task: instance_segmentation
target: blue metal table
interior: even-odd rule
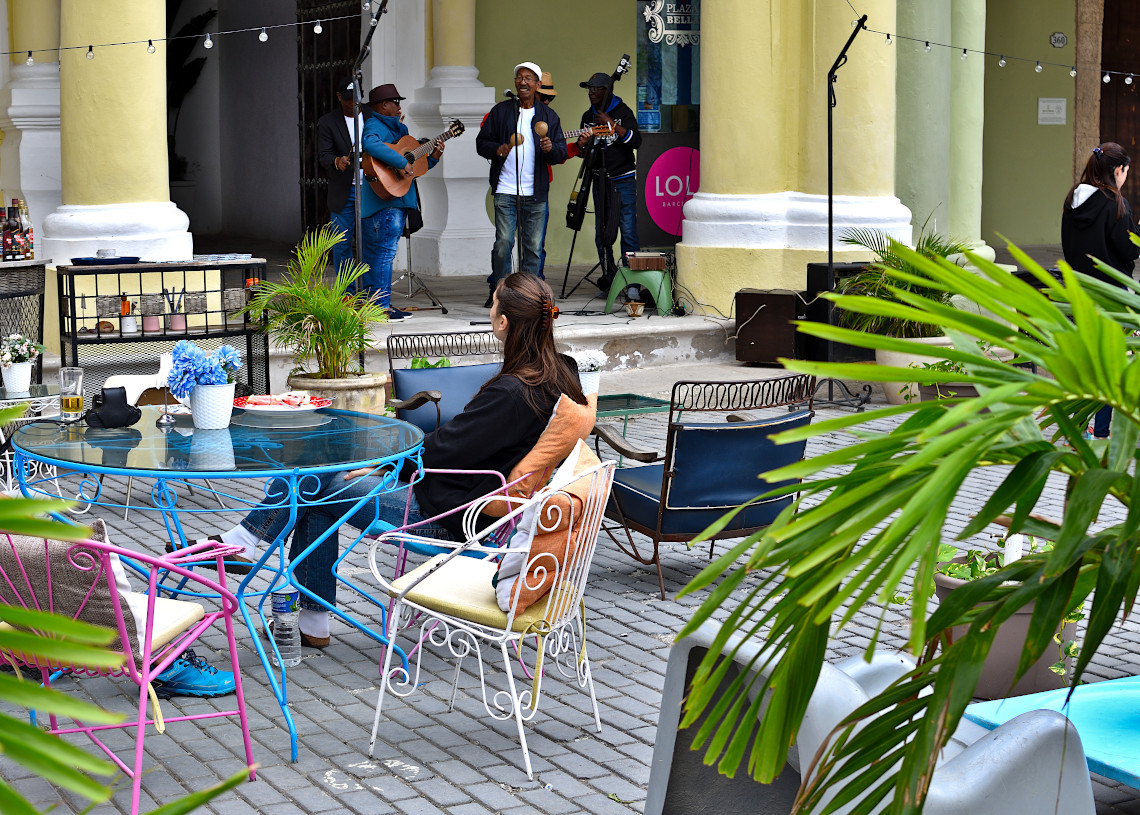
[[[323,503],[318,496],[323,475],[365,468],[380,477],[375,489],[349,508],[346,517],[384,491],[394,488],[405,462],[419,467],[424,434],[415,426],[389,417],[329,409],[299,415],[267,416],[236,410],[227,429],[196,430],[186,418],[173,427],[156,428],[159,406],[142,407],[142,419],[130,428],[100,429],[79,424],[63,425],[51,421],[25,424],[13,435],[13,453],[21,490],[25,495],[59,497],[48,478],[36,476],[29,462],[83,474],[78,499],[101,507],[124,508],[104,494],[99,474],[154,480],[149,504],[135,505],[136,510],[158,512],[175,547],[188,544],[180,516],[221,512],[216,508],[179,505],[179,496],[192,484],[200,492],[227,497],[237,508],[268,504],[289,513],[289,520],[281,534],[269,545],[236,591],[250,636],[290,730],[292,760],[297,761],[296,729],[289,709],[285,668],[272,666],[249,610],[253,603],[264,627],[266,598],[292,576],[284,548],[301,508]],[[263,482],[262,496],[235,495],[206,485],[207,479],[215,485],[237,480]],[[376,598],[367,597],[378,607],[382,622],[378,631],[337,611],[339,616],[385,646],[385,605]],[[169,593],[195,596],[178,583],[162,587]],[[250,584],[256,578],[268,579],[267,587],[254,589]]]

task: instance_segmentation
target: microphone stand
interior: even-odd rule
[[[834,218],[833,214],[834,198],[833,113],[837,100],[835,92],[838,71],[848,60],[847,53],[858,33],[864,29],[868,17],[864,14],[858,21],[854,29],[828,73],[827,78],[828,103],[827,120],[828,215],[828,259],[827,286],[828,292],[834,291],[835,285],[834,258]],[[871,385],[864,385],[861,394],[852,393],[844,381],[828,377],[817,382],[816,393],[825,383],[827,387],[827,399],[814,398],[815,405],[836,405],[854,408],[856,412],[862,412],[872,393]],[[827,362],[834,362],[834,341],[827,340]],[[827,324],[834,324],[834,304],[829,301],[827,305]]]
[[[370,51],[370,42],[374,35],[380,18],[386,11],[389,0],[382,0],[369,20],[369,29],[352,67],[354,106],[354,136],[352,158],[354,198],[354,259],[359,263],[363,262],[362,239],[362,212],[361,145],[361,120],[363,108],[362,81],[362,65]]]
[[[521,163],[520,152],[524,143],[514,145],[513,150],[515,162],[515,178],[516,182],[515,205],[515,214],[516,218],[515,229],[515,250],[517,270],[522,272],[521,225]],[[517,95],[512,95],[515,111],[515,134],[521,136],[519,125],[521,114],[521,108],[520,101]],[[531,107],[538,102],[536,98]]]

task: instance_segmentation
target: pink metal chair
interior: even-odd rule
[[[145,739],[151,725],[161,734],[168,723],[237,715],[240,721],[247,765],[254,764],[232,618],[238,611],[238,600],[227,587],[222,560],[236,553],[235,547],[201,543],[159,557],[108,544],[102,520],[96,521],[94,538],[77,543],[0,534],[0,607],[12,606],[51,612],[118,631],[118,640],[110,648],[121,650],[125,659],[117,669],[98,669],[60,659],[46,660],[11,650],[0,651],[0,661],[38,671],[44,686],[50,686],[53,675],[59,672],[93,676],[124,676],[137,686],[137,716],[120,724],[91,726],[75,720],[72,727],[61,727],[54,714],[49,717],[51,734],[85,733],[132,781],[131,815],[138,813]],[[214,624],[221,622],[225,627],[236,690],[236,709],[186,716],[163,717],[151,684],[153,678],[169,667],[180,654]],[[157,596],[158,578],[166,571],[200,586],[202,592],[218,594],[221,609],[207,612],[200,604]],[[136,733],[134,756],[126,762],[118,757],[100,738],[100,730],[135,727]],[[132,591],[120,558],[129,558],[148,579],[147,593]],[[210,579],[182,564],[209,558],[217,562],[217,579]],[[153,702],[154,718],[147,717],[148,700]],[[250,765],[250,781],[256,778]]]

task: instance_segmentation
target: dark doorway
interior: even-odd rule
[[[302,227],[307,231],[318,227],[329,220],[327,205],[327,178],[318,163],[317,150],[317,119],[335,107],[334,87],[338,79],[348,75],[359,48],[361,33],[360,1],[356,0],[297,0],[297,20],[308,24],[298,27],[298,86],[301,169]],[[318,34],[313,29],[320,19],[322,31]]]
[[[1100,121],[1101,142],[1112,141],[1121,144],[1129,155],[1135,159],[1140,155],[1140,106],[1137,101],[1140,90],[1140,75],[1131,83],[1126,83],[1121,76],[1114,74],[1110,82],[1101,86]],[[1107,70],[1124,70],[1133,64],[1137,49],[1140,45],[1140,8],[1134,0],[1105,0],[1102,34],[1102,67]],[[1131,174],[1123,189],[1126,198],[1134,201],[1136,196],[1128,191],[1135,186]]]

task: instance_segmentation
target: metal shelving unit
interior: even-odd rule
[[[158,372],[160,355],[173,349],[178,340],[191,340],[208,352],[228,343],[242,352],[243,367],[240,373],[239,394],[247,387],[250,393],[266,393],[269,389],[269,352],[265,321],[238,313],[247,304],[247,290],[265,278],[266,261],[255,259],[177,263],[142,263],[90,266],[58,266],[57,271],[61,364],[85,369],[84,388],[90,396],[99,391],[106,378],[115,373],[145,374]],[[134,305],[134,327],[121,313],[121,301],[124,296]]]

